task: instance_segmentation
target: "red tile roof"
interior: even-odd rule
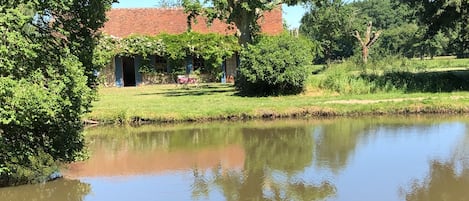
[[[162,33],[175,34],[179,34],[187,31],[187,14],[185,14],[182,8],[171,8],[167,9],[159,8],[129,8],[127,9],[112,9],[107,12],[108,22],[105,23],[103,30],[106,33],[116,37],[125,37],[134,34],[154,35]],[[264,18],[260,20],[263,33],[274,35],[283,32],[282,9],[278,8],[264,14]],[[232,34],[236,31],[234,29],[229,29],[227,24],[217,20],[209,27],[201,17],[198,18],[198,23],[192,25],[192,30],[201,33],[209,33]]]

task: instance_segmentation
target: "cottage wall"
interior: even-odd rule
[[[188,30],[187,15],[182,8],[128,8],[124,9],[112,9],[106,13],[109,20],[106,22],[102,31],[115,37],[123,38],[132,34],[151,35],[155,35],[163,33],[174,34],[180,34],[185,32]],[[265,13],[263,18],[259,20],[262,33],[272,35],[280,34],[283,30],[282,10],[281,7],[273,10]],[[197,23],[192,23],[192,31],[203,33],[217,33],[225,35],[233,35],[235,32],[235,25],[229,25],[216,19],[211,26],[206,25],[206,20],[200,16],[197,19]]]
[[[107,87],[114,87],[116,86],[115,69],[115,61],[116,60],[112,59],[111,63],[106,66],[105,68],[101,69],[101,70],[98,77],[99,83],[99,84],[104,86]]]

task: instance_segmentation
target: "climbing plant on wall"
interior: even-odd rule
[[[133,57],[139,55],[143,57],[146,57],[150,55],[155,55],[164,56],[166,52],[165,49],[165,45],[161,39],[157,37],[153,36],[137,35],[133,35],[126,38],[124,38],[118,41],[118,47],[117,52],[119,56],[124,56]]]
[[[147,56],[156,55],[166,57],[173,66],[173,70],[180,68],[184,68],[186,58],[190,56],[203,59],[208,69],[209,73],[216,73],[224,59],[231,56],[236,52],[240,50],[237,40],[234,36],[228,36],[217,34],[204,34],[192,32],[181,33],[176,35],[170,34],[162,34],[154,36],[134,35],[121,39],[115,38],[105,35],[102,36],[95,53],[95,60],[101,64],[106,65],[110,62],[113,56],[125,56],[132,57],[141,56],[144,58],[142,64],[143,69],[148,70],[152,70],[147,66],[150,62]],[[108,61],[108,63],[103,63],[103,61]]]

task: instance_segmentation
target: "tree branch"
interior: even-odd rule
[[[360,35],[358,31],[354,31],[354,32],[353,36],[358,39],[358,40],[362,46],[365,46],[365,44]]]
[[[382,31],[380,30],[378,31],[372,35],[371,40],[365,45],[369,48],[376,42],[380,35]]]
[[[365,35],[365,39],[364,43],[367,44],[370,42],[371,32],[372,27],[372,23],[373,22],[369,21],[367,27],[367,29]]]

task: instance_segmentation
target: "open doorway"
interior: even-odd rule
[[[123,64],[123,70],[124,86],[136,86],[136,80],[135,69],[135,65],[134,58],[128,57],[124,57],[122,58]]]

